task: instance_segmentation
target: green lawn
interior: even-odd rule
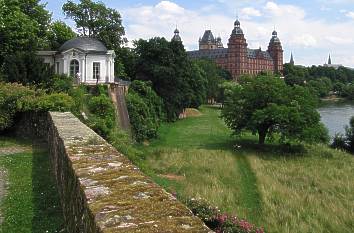
[[[240,216],[259,226],[263,226],[269,232],[293,232],[297,233],[314,232],[336,232],[340,233],[353,232],[354,226],[354,157],[350,155],[320,145],[295,148],[302,153],[293,154],[285,153],[283,147],[273,144],[262,147],[255,146],[257,139],[249,134],[241,140],[230,137],[230,132],[219,117],[219,110],[209,107],[201,108],[202,116],[183,120],[173,123],[163,125],[160,129],[159,139],[153,141],[147,146],[139,146],[138,150],[143,150],[146,159],[139,162],[151,175],[155,181],[162,185],[170,191],[175,192],[184,197],[202,197],[223,210]],[[234,144],[243,146],[236,151],[232,148]]]
[[[7,193],[1,204],[1,211],[4,217],[4,221],[0,228],[0,232],[13,233],[28,233],[63,232],[63,219],[58,195],[55,184],[54,178],[50,170],[50,165],[47,151],[35,149],[32,151],[4,156],[0,156],[0,167],[6,169],[8,182]],[[5,145],[16,146],[20,145],[17,140],[1,138],[1,145]]]

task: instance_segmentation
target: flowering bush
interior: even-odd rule
[[[264,233],[264,229],[256,227],[252,224],[247,221],[234,216],[223,213],[223,215],[217,207],[213,207],[203,199],[199,198],[197,199],[193,198],[191,199],[184,200],[185,204],[189,207],[194,214],[203,220],[206,225],[217,233]]]

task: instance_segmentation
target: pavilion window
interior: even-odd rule
[[[79,68],[79,61],[74,59],[74,61],[73,59],[70,63],[70,75],[71,77],[75,77],[80,71]]]
[[[100,63],[98,62],[94,62],[93,65],[93,79],[100,79]]]

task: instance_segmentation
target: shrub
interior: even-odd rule
[[[60,93],[52,93],[54,94],[44,95],[39,97],[35,102],[35,107],[31,110],[40,111],[58,111],[62,112],[66,111],[70,111],[74,105],[74,101],[73,100],[68,94]]]
[[[157,136],[158,122],[155,115],[149,110],[151,110],[145,102],[143,98],[136,93],[130,92],[127,96],[127,106],[129,114],[130,121],[135,140],[140,142],[146,139],[150,139]]]
[[[88,124],[93,130],[106,139],[108,138],[112,128],[114,128],[115,124],[115,110],[112,101],[106,96],[102,94],[100,95],[91,97],[88,102],[88,109],[90,113],[89,120]]]
[[[197,199],[193,198],[191,199],[182,200],[191,210],[194,214],[203,220],[204,222],[209,228],[217,233],[264,233],[264,229],[256,227],[252,224],[245,220],[239,219],[238,217],[226,214],[221,214],[219,209],[215,207],[210,206],[206,201],[200,198]]]
[[[60,93],[61,92],[66,93],[70,93],[70,92],[73,88],[73,78],[66,75],[60,75],[54,74],[46,84],[46,88],[51,92],[56,92]]]
[[[162,99],[154,92],[149,82],[138,81],[134,81],[131,85],[126,100],[131,124],[134,137],[138,142],[148,139],[155,138],[157,135],[157,131],[160,123],[165,117]]]
[[[342,150],[346,150],[347,148],[346,139],[344,135],[339,133],[336,133],[333,139],[333,141],[331,145],[332,148],[340,149]]]
[[[28,111],[69,111],[73,107],[74,103],[73,99],[68,95],[63,93],[59,93],[47,94],[41,90],[34,90],[28,87],[15,83],[0,83],[0,131],[12,126],[14,122],[14,118],[17,113]]]

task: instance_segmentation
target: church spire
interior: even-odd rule
[[[293,53],[291,52],[290,64],[293,65],[294,65],[294,62]]]
[[[328,64],[329,65],[333,64],[332,63],[331,59],[331,55],[329,53]]]

